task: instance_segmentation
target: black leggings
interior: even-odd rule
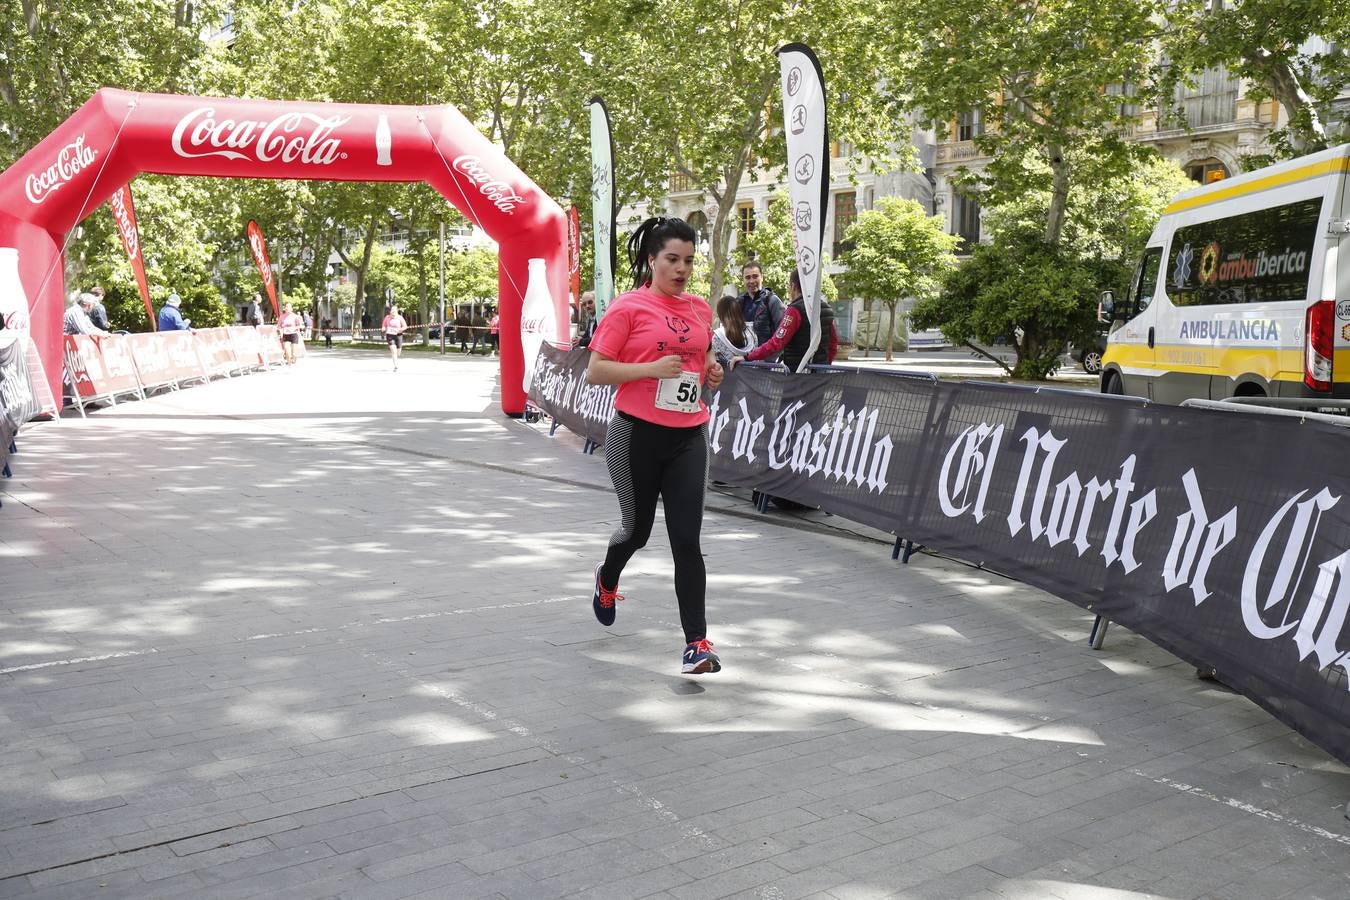
[[[620,504],[622,523],[611,537],[600,580],[607,586],[616,587],[622,571],[635,552],[645,546],[652,530],[658,496],[662,499],[674,565],[675,591],[687,644],[706,637],[705,599],[706,575],[700,544],[700,536],[708,461],[706,424],[685,429],[658,425],[618,412],[609,424],[605,444],[606,463]]]

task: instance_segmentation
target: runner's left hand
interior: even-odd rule
[[[705,369],[705,382],[708,388],[715,390],[719,387],[723,380],[724,376],[724,372],[720,363],[714,362]]]

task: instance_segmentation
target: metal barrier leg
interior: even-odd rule
[[[1088,642],[1091,649],[1100,650],[1104,643],[1105,636],[1109,623],[1104,617],[1099,615],[1095,617],[1089,636]]]
[[[771,497],[766,493],[757,490],[752,492],[752,500],[758,513],[767,513]]]
[[[903,539],[897,536],[892,549],[891,558],[893,560],[899,559],[902,547]]]
[[[558,420],[554,419],[549,429],[548,433],[551,438],[555,433],[560,424]]]
[[[908,564],[913,554],[922,548],[922,545],[916,545],[912,540],[906,539],[904,543],[904,550],[901,561],[905,564]]]

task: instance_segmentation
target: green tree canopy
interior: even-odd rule
[[[880,302],[888,309],[890,324],[886,346],[886,360],[891,359],[894,346],[896,307],[904,299],[922,300],[936,295],[943,279],[956,265],[955,250],[961,238],[946,233],[942,217],[930,217],[918,202],[896,197],[878,198],[874,209],[863,211],[845,233],[849,246],[840,259],[847,268],[844,284],[845,291],[869,303]]]
[[[984,130],[973,142],[992,161],[982,171],[965,173],[967,187],[982,194],[982,206],[1000,206],[1032,190],[1048,190],[1051,198],[1041,230],[1048,245],[1060,242],[1069,192],[1081,176],[1072,165],[1071,150],[1093,157],[1097,168],[1126,173],[1137,150],[1123,136],[1134,115],[1128,104],[1148,85],[1155,59],[1152,41],[1162,0],[1115,3],[1105,10],[1099,0],[1045,0],[1033,4],[1017,0],[901,0],[889,8],[895,26],[888,30],[904,73],[892,87],[910,107],[940,122],[954,122],[963,115],[977,116]]]
[[[1219,4],[1209,0],[1181,0],[1167,4],[1167,34],[1163,45],[1171,66],[1161,84],[1163,109],[1170,107],[1175,85],[1187,82],[1205,70],[1220,67],[1251,84],[1245,95],[1254,100],[1277,99],[1288,118],[1288,124],[1271,135],[1275,158],[1285,158],[1325,148],[1332,140],[1326,120],[1332,103],[1350,82],[1350,58],[1345,49],[1350,39],[1350,6],[1330,0],[1244,0]],[[1259,165],[1271,160],[1267,155],[1253,160]]]

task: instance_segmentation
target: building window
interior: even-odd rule
[[[834,213],[834,235],[832,256],[836,259],[844,252],[853,246],[845,240],[848,227],[854,223],[857,219],[856,192],[841,192],[834,195],[835,208]]]
[[[1197,162],[1189,163],[1185,168],[1188,177],[1201,184],[1208,184],[1222,180],[1229,177],[1229,172],[1224,164],[1215,159],[1207,159]]]
[[[968,252],[971,246],[979,241],[980,235],[980,206],[976,199],[964,196],[958,193],[953,196],[953,210],[952,233],[962,238],[961,252]]]
[[[846,141],[833,141],[831,144],[831,158],[836,159],[847,158],[855,155],[855,149],[853,145]]]
[[[745,201],[737,204],[737,218],[740,235],[743,239],[754,231],[756,222],[755,213],[753,202],[749,201]]]
[[[957,141],[971,141],[983,133],[983,125],[981,115],[978,110],[971,110],[964,113],[959,117],[957,125]]]
[[[670,177],[670,191],[673,193],[685,192],[690,190],[690,180],[688,174],[681,172],[674,172]]]

